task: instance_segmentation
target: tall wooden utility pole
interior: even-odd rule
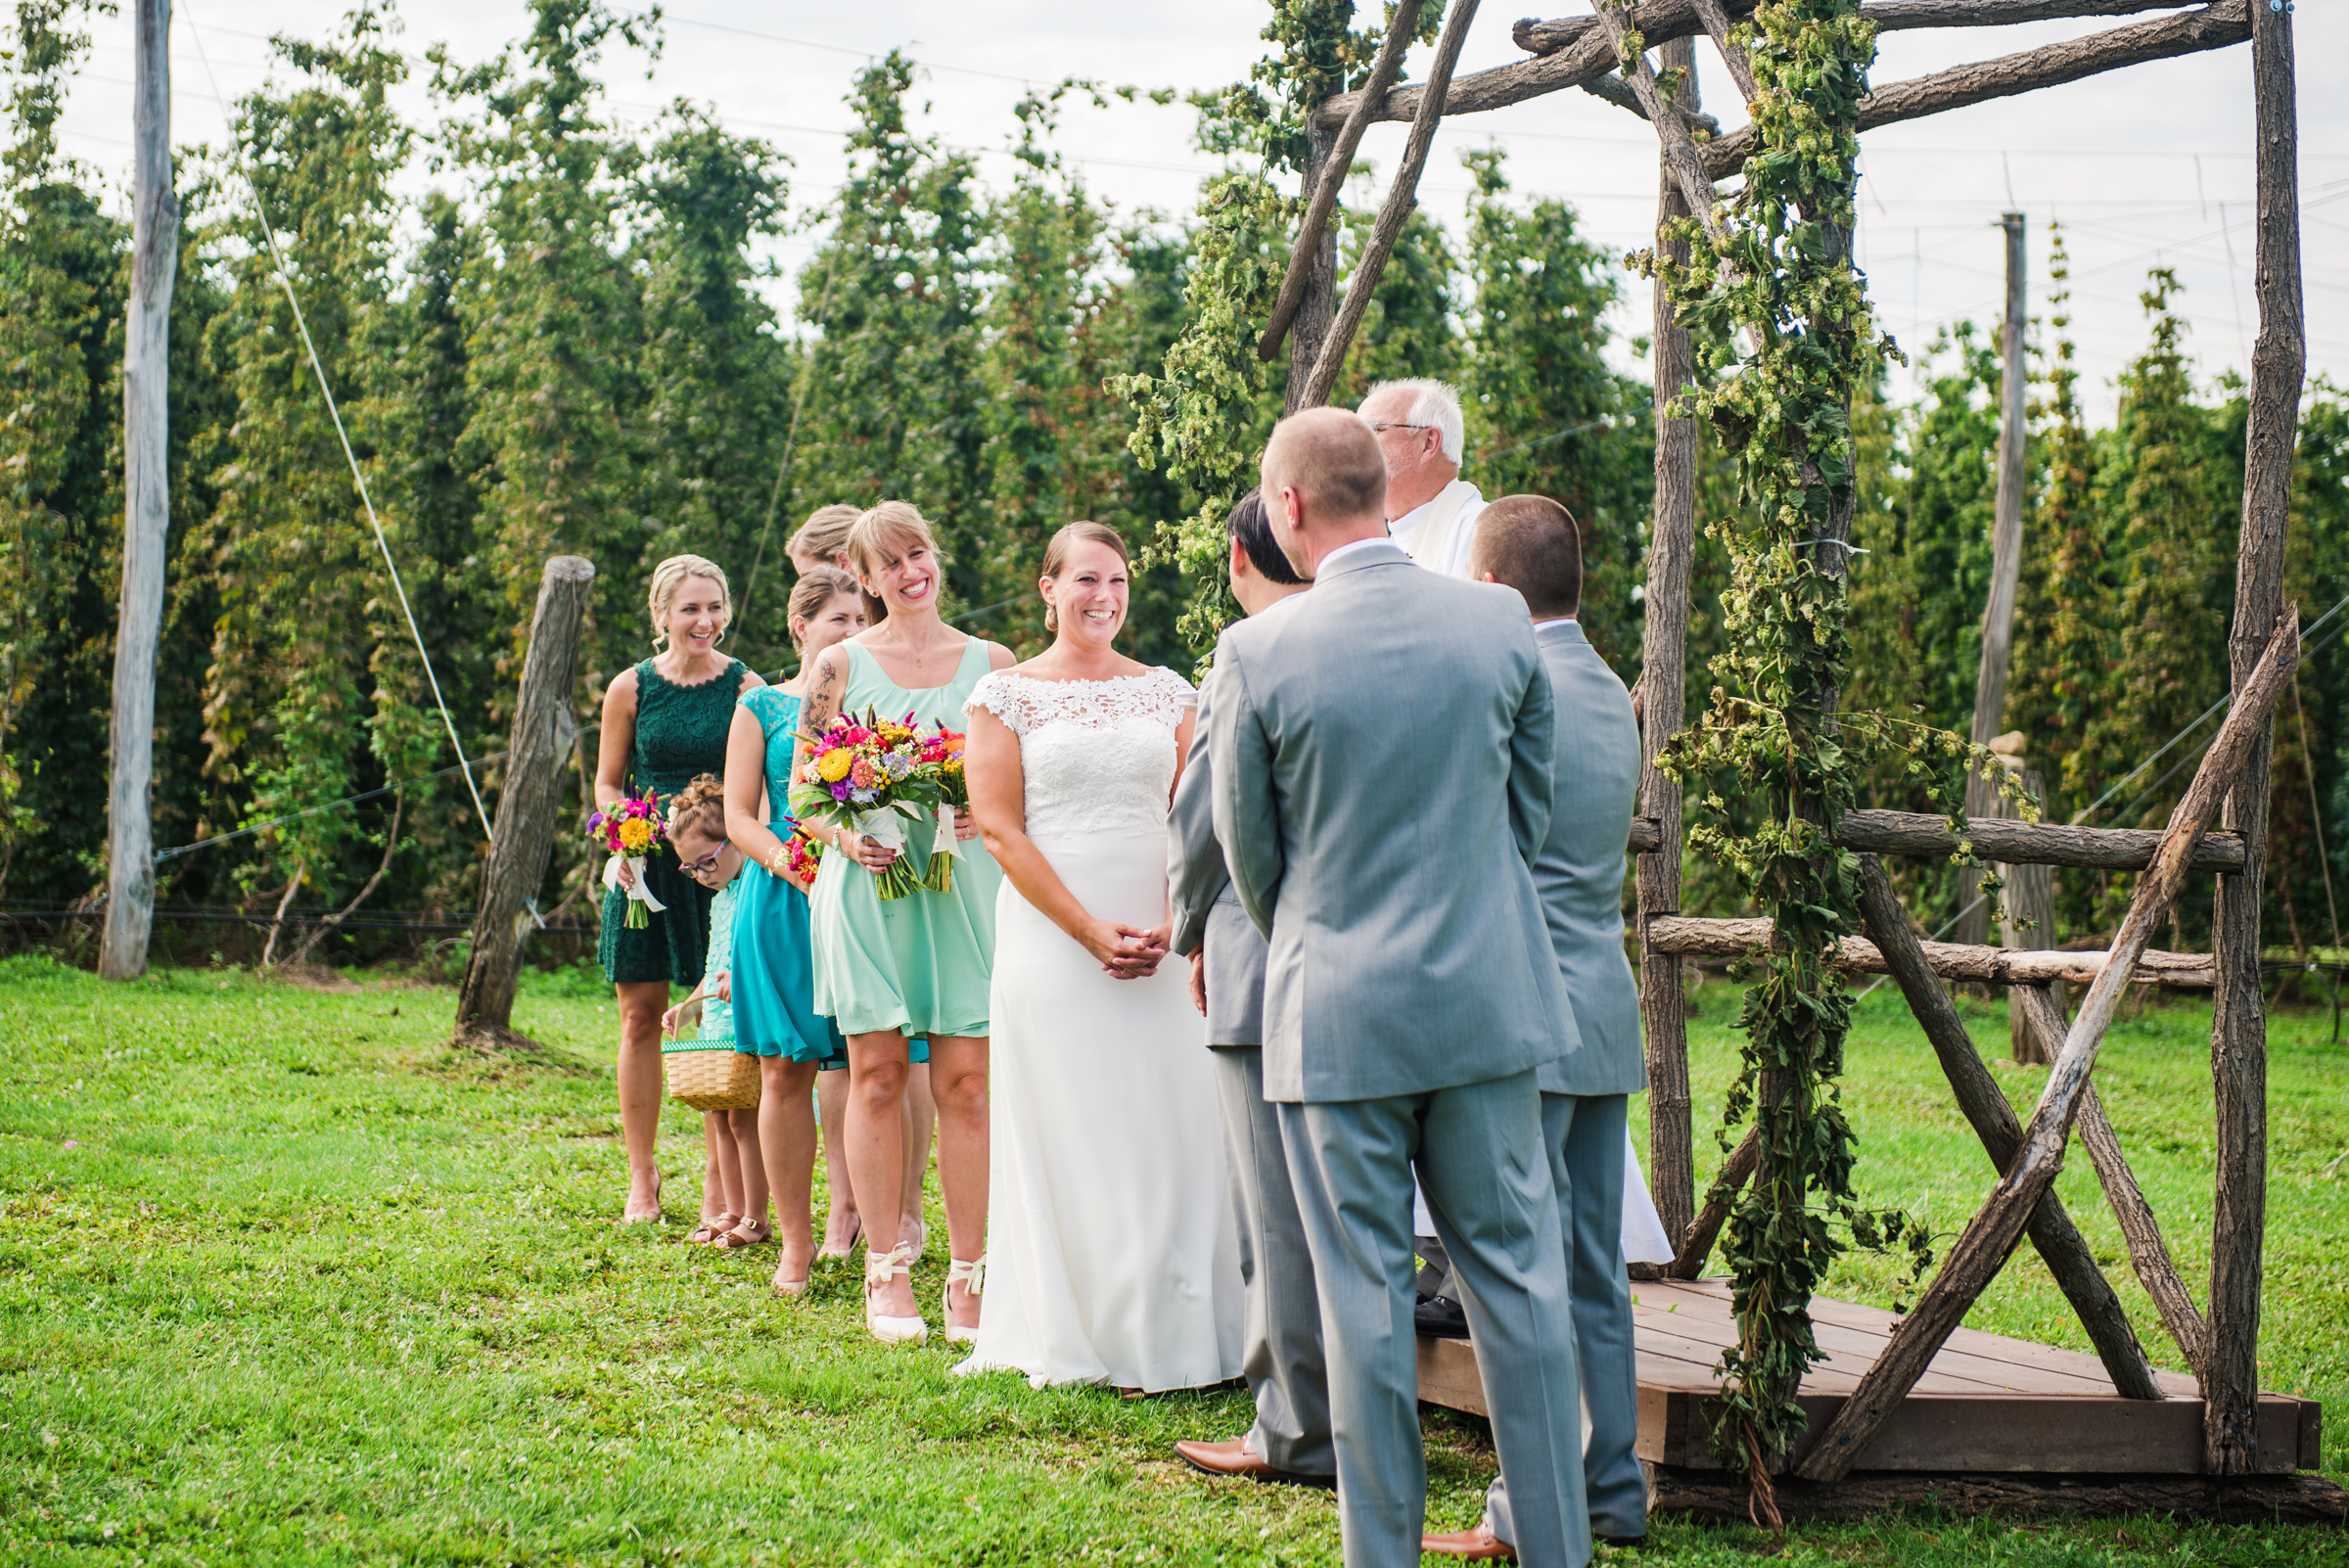
[[[2007,211],[2000,220],[2005,236],[2005,312],[2002,338],[2002,417],[1998,460],[1992,581],[1982,626],[1981,657],[1970,737],[1975,746],[1986,747],[2003,732],[2003,715],[2009,670],[2014,611],[2019,582],[2026,447],[2024,341],[2027,256],[2024,213]],[[1953,941],[1980,945],[1987,936],[1992,911],[1988,899],[1977,902],[1978,877],[1970,873],[1960,880],[1964,910]],[[1969,774],[1964,804],[1968,816],[1991,814],[1995,784]]]
[[[2252,1473],[2258,1467],[2258,1360],[2267,1149],[2265,1017],[2259,966],[2273,735],[2273,721],[2261,725],[2256,746],[2227,802],[2224,824],[2243,835],[2246,858],[2242,873],[2218,877],[2212,945],[2217,974],[2212,1047],[2217,1132],[2208,1352],[2199,1372],[2205,1405],[2205,1469],[2220,1476]],[[2261,661],[2260,636],[2281,608],[2298,405],[2306,371],[2296,171],[2296,97],[2291,7],[2249,6],[2257,144],[2256,286],[2260,325],[2252,356],[2234,613],[2230,646],[2234,693],[2239,701]]]
[[[169,0],[129,0],[134,31],[134,178],[132,276],[125,328],[124,389],[125,508],[122,576],[117,619],[112,725],[108,894],[100,960],[101,975],[115,979],[133,978],[145,970],[154,900],[151,806],[156,667],[161,616],[168,514],[167,370],[169,309],[175,276],[179,208],[172,188],[168,61]]]

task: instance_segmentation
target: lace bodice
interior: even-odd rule
[[[986,708],[1020,738],[1024,778],[1026,829],[1036,840],[1098,832],[1164,833],[1176,767],[1175,732],[1195,694],[1187,681],[1168,669],[1156,668],[1138,674],[1094,681],[1040,681],[1008,669],[990,672],[978,683],[964,707],[969,713]]]

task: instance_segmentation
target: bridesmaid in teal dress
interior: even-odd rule
[[[760,1056],[762,1082],[759,1131],[767,1178],[781,1215],[780,1253],[772,1283],[777,1293],[794,1297],[805,1290],[814,1250],[809,1217],[816,1135],[810,1089],[819,1070],[848,1068],[847,1043],[831,1019],[813,1010],[808,885],[791,870],[784,842],[795,825],[785,811],[790,773],[806,669],[798,682],[753,689],[739,699],[728,743],[725,789],[727,835],[745,855],[732,956],[735,1035],[739,1048]],[[793,643],[807,659],[864,626],[854,577],[834,567],[806,569],[788,600],[787,623]]]
[[[899,1106],[906,1088],[909,1034],[929,1038],[931,1082],[939,1112],[939,1166],[949,1235],[949,1268],[943,1306],[950,1342],[975,1336],[979,1307],[970,1290],[984,1252],[988,1174],[988,1034],[995,894],[1001,877],[966,811],[958,827],[963,849],[947,895],[919,891],[899,899],[880,900],[871,871],[886,868],[897,853],[868,836],[823,826],[815,829],[841,853],[826,855],[811,898],[815,1008],[835,1019],[848,1039],[851,1081],[848,1126],[850,1163],[866,1237],[867,1328],[884,1341],[921,1341],[928,1334],[907,1278],[914,1250],[900,1235],[902,1157]],[[928,525],[907,502],[886,502],[862,515],[850,533],[850,557],[875,625],[813,660],[801,729],[817,733],[840,713],[877,712],[963,729],[962,702],[985,673],[1015,663],[1008,649],[958,632],[940,618],[941,559]],[[923,824],[908,823],[904,852],[927,862],[931,834]]]
[[[662,561],[653,574],[647,598],[660,653],[614,678],[604,696],[595,795],[599,808],[649,786],[665,803],[701,774],[722,771],[736,699],[762,682],[745,665],[717,650],[731,612],[724,573],[706,559],[684,554]],[[630,1182],[622,1219],[631,1223],[662,1219],[655,1147],[664,1094],[660,1029],[673,983],[693,986],[705,972],[712,893],[685,875],[665,844],[645,857],[645,887],[666,907],[637,929],[627,928],[625,888],[609,888],[603,904],[599,958],[616,990],[622,1032],[616,1071]]]

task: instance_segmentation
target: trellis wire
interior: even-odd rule
[[[377,513],[306,323],[272,223],[252,176],[232,117],[228,124],[229,142],[239,175],[246,185],[283,290],[292,310],[315,377],[419,656],[484,831],[485,840],[492,836],[490,820],[438,679]],[[205,48],[202,33],[184,0],[182,6],[215,98],[227,118],[229,100],[223,96]]]

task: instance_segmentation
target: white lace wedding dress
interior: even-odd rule
[[[1244,1304],[1216,1093],[1202,1021],[1187,997],[1187,965],[1172,956],[1147,980],[1117,980],[1005,880],[999,894],[991,989],[991,1138],[988,1258],[977,1345],[958,1372],[1016,1369],[1036,1384],[1105,1383],[1153,1391],[1220,1383],[1241,1373]],[[983,677],[965,707],[990,711],[1020,738],[1028,833],[1073,895],[1094,915],[1147,931],[1167,922],[1166,826],[1176,764],[1175,730],[1194,693],[1174,671],[1159,669],[1104,681],[1043,682],[1005,669]]]

